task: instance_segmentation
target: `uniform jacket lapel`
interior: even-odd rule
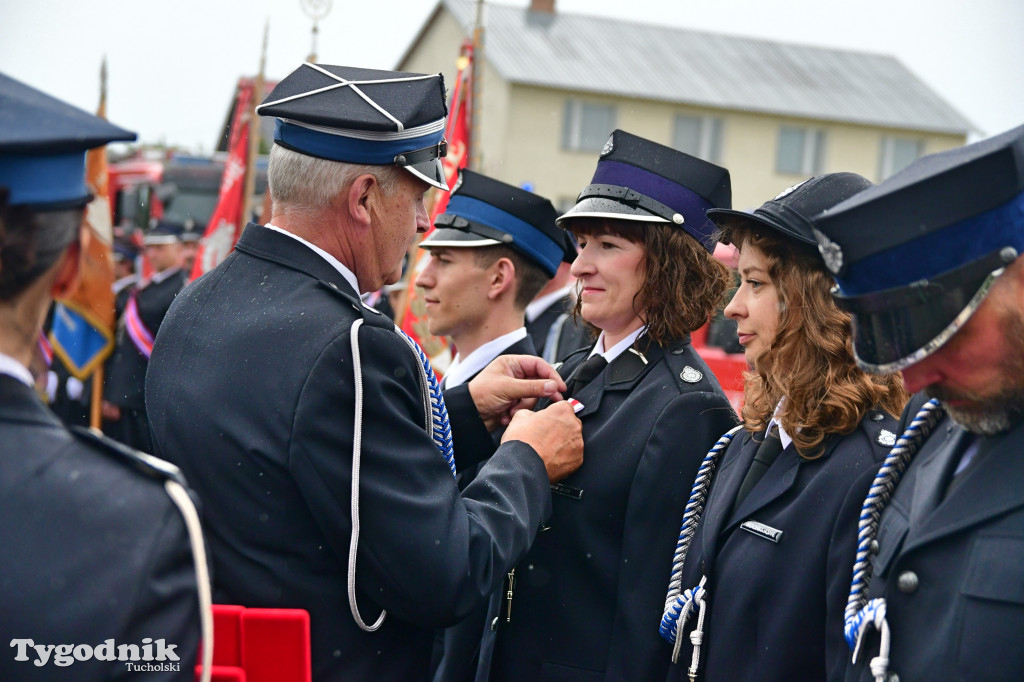
[[[628,350],[620,354],[591,382],[577,391],[573,397],[584,405],[577,416],[581,418],[597,411],[605,394],[618,391],[631,392],[640,382],[653,366],[663,359],[665,353],[660,347],[652,345],[642,359],[635,351]]]
[[[711,560],[718,555],[717,547],[720,536],[732,514],[732,504],[760,442],[753,440],[749,432],[739,431],[734,438],[743,440],[737,455],[717,468],[711,483],[711,492],[706,503],[704,517],[700,523],[702,530],[702,556]],[[711,566],[705,566],[705,574],[711,571]]]
[[[906,542],[904,554],[916,547],[944,537],[1024,505],[1024,487],[1019,483],[1024,477],[1024,459],[1019,455],[1024,449],[1024,422],[1013,429],[985,455],[985,459],[963,474],[964,480],[918,525],[912,524]],[[939,488],[940,496],[946,479],[930,474],[927,479],[918,480],[915,486],[914,508],[911,515],[913,520],[917,513],[918,495],[929,495],[921,499],[931,500],[931,495],[920,489],[927,486]]]
[[[964,441],[971,437],[961,428],[947,429],[944,435],[937,438],[935,449],[921,460],[916,472],[916,479],[912,493],[909,525],[910,529],[920,529],[930,514],[941,501],[945,483],[949,480],[950,468],[956,466],[957,460],[962,453]]]

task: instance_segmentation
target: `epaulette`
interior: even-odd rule
[[[897,420],[877,408],[868,411],[861,422],[861,426],[871,442],[881,450],[882,459],[896,443],[899,437]],[[880,458],[876,452],[876,459]]]
[[[717,379],[700,357],[688,338],[674,344],[666,349],[666,362],[672,373],[680,390],[684,392],[698,391],[711,392],[717,392],[721,390]]]
[[[323,280],[318,280],[319,284],[326,290],[342,300],[363,318],[365,324],[376,327],[390,329],[394,328],[394,321],[380,311],[365,304],[357,297],[343,290],[334,283]]]
[[[70,430],[78,440],[108,455],[122,463],[149,477],[159,480],[173,480],[185,486],[184,478],[179,468],[173,464],[149,454],[134,449],[103,435],[79,426],[73,426]]]

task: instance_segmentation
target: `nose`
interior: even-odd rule
[[[745,316],[746,312],[745,306],[742,303],[740,296],[742,289],[738,289],[724,309],[723,312],[726,317],[731,320],[738,320]]]
[[[425,266],[416,276],[414,281],[415,285],[424,289],[428,289],[432,288],[435,282],[433,277],[434,261],[433,257],[429,253],[425,255],[427,259]]]
[[[417,203],[416,216],[416,221],[417,233],[423,234],[431,227],[430,223],[429,216],[425,207],[424,199],[421,197]]]
[[[576,257],[570,267],[570,273],[575,277],[579,278],[593,273],[593,264],[589,258],[590,252],[585,245],[578,252]]]
[[[903,379],[905,388],[910,394],[914,394],[930,386],[941,382],[944,378],[942,373],[937,367],[933,356],[921,361],[902,370]]]

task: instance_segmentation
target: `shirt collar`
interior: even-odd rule
[[[34,387],[34,381],[31,372],[22,364],[17,360],[10,356],[0,353],[0,374],[8,375],[20,381],[30,388]]]
[[[605,334],[602,330],[588,358],[596,354],[601,354],[609,364],[615,360],[620,355],[633,345],[634,342],[646,331],[647,327],[644,325],[630,334],[610,349],[604,350],[605,338]]]
[[[512,332],[505,334],[482,345],[464,358],[458,353],[445,375],[445,389],[452,388],[463,383],[480,371],[507,348],[527,337],[526,327],[520,327]]]
[[[182,268],[176,266],[175,267],[169,268],[159,272],[154,272],[150,279],[150,283],[156,284],[162,282],[176,273]]]
[[[543,296],[536,298],[527,305],[525,311],[525,317],[527,322],[532,322],[555,302],[563,298],[572,292],[574,285],[570,284],[564,287]]]
[[[287,236],[301,243],[311,249],[334,267],[345,279],[356,293],[360,293],[357,279],[353,272],[336,258],[322,249],[308,241],[288,231],[278,227],[268,222],[264,227]]]
[[[769,423],[765,435],[769,432],[773,425],[778,428],[779,436],[782,443],[783,449],[787,448],[792,443],[792,439],[783,427],[781,422],[777,417],[784,403],[785,399],[784,397],[778,404],[772,418]]]

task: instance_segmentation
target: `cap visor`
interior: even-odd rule
[[[474,233],[452,228],[435,228],[418,246],[427,249],[435,247],[470,248],[498,245],[502,243],[499,241],[481,236]]]
[[[990,275],[978,286],[949,289],[944,294],[918,304],[906,304],[885,309],[870,310],[869,297],[846,298],[835,294],[836,305],[851,312],[855,354],[858,362],[866,371],[881,374],[899,371],[931,355],[943,346],[966,322],[982,302],[996,277]]]
[[[620,220],[628,220],[650,222],[669,223],[666,219],[651,213],[642,208],[625,205],[610,199],[599,197],[588,197],[579,202],[556,220],[560,227],[563,220],[575,218],[604,218]]]
[[[707,217],[721,229],[726,230],[736,227],[745,226],[751,229],[767,228],[788,238],[817,247],[817,243],[807,238],[772,216],[761,213],[751,213],[730,209],[710,209],[707,213]]]
[[[403,167],[411,173],[429,184],[437,188],[447,191],[450,190],[445,179],[443,165],[440,158],[436,158],[413,164],[408,164]]]

